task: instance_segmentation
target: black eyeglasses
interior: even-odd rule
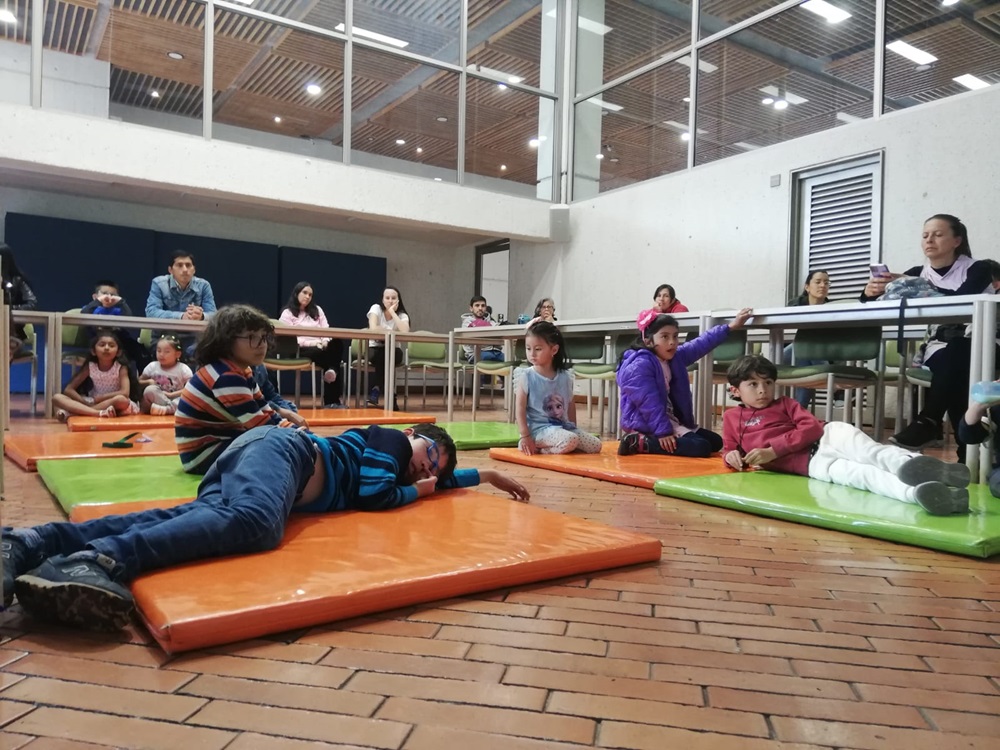
[[[273,335],[269,333],[250,333],[252,334],[238,335],[233,338],[248,340],[247,341],[251,348],[257,348],[265,344],[269,347],[273,345],[275,340]]]
[[[435,476],[439,468],[440,452],[436,442],[427,436],[415,433],[416,437],[421,438],[428,442],[427,455],[431,463],[431,471]]]

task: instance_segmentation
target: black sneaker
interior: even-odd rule
[[[69,556],[58,556],[47,559],[40,566],[16,579],[15,586],[17,597],[23,608],[33,616],[57,621],[90,630],[113,631],[122,629],[129,623],[134,607],[134,600],[129,590],[111,579],[109,572],[116,565],[110,558],[95,552],[79,552]]]
[[[2,557],[3,577],[3,607],[8,607],[12,604],[15,592],[15,582],[16,578],[29,570],[37,564],[37,560],[33,560],[27,545],[20,539],[8,533],[9,529],[5,529],[0,539],[0,557]]]
[[[918,451],[928,447],[939,447],[943,442],[943,435],[941,426],[923,418],[919,418],[900,432],[890,437],[889,441],[901,447],[909,450]]]
[[[928,514],[940,516],[969,513],[969,494],[967,489],[953,488],[938,482],[925,482],[915,488],[914,497],[916,501]]]
[[[640,451],[640,445],[641,435],[638,433],[629,433],[622,437],[619,444],[618,455],[624,456],[631,455],[637,455]]]
[[[908,460],[898,471],[898,478],[904,483],[915,487],[926,482],[940,482],[949,487],[962,488],[969,486],[971,476],[968,467],[961,463],[951,463],[929,456],[917,456]]]

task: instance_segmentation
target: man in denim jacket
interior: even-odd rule
[[[206,280],[195,276],[194,255],[182,250],[177,250],[172,255],[167,274],[153,278],[146,306],[146,316],[153,318],[196,320],[205,320],[217,311],[211,284]],[[188,334],[179,336],[185,352],[189,358],[193,355],[195,336]],[[153,331],[152,341],[157,341],[164,331]]]

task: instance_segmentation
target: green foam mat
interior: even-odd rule
[[[455,442],[457,450],[471,450],[495,447],[516,447],[519,439],[519,432],[516,424],[501,422],[437,422],[436,425],[446,430]],[[386,425],[384,426],[404,429],[413,425]]]
[[[660,479],[654,486],[655,493],[780,519],[968,556],[984,558],[1000,553],[1000,499],[994,498],[985,485],[970,485],[970,515],[942,517],[929,515],[918,506],[863,491],[797,476],[760,471],[678,479]]]
[[[37,462],[37,470],[43,481],[67,513],[77,504],[103,504],[150,500],[164,500],[195,497],[201,477],[184,473],[177,455],[139,457],[68,459],[42,459]]]

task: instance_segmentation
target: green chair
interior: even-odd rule
[[[366,357],[362,356],[361,339],[352,339],[343,366],[345,381],[344,392],[349,403],[351,395],[352,383],[352,373],[357,373],[357,380],[355,384],[355,407],[359,408],[364,402],[364,396],[368,390],[367,375],[374,371],[374,367],[369,363]]]
[[[833,421],[833,400],[829,396],[836,388],[848,391],[845,407],[845,416],[851,412],[851,391],[859,390],[859,398],[855,424],[860,429],[862,425],[862,400],[861,393],[866,387],[877,384],[878,374],[867,367],[838,363],[845,362],[877,360],[882,346],[882,327],[861,327],[857,328],[807,328],[798,330],[794,339],[796,356],[809,360],[831,361],[837,363],[806,366],[779,366],[777,385],[782,386],[799,386],[809,388],[825,388],[828,395],[825,414],[825,421]]]
[[[75,369],[81,367],[87,360],[90,355],[90,342],[85,326],[67,324],[63,323],[62,328],[62,364],[69,364]],[[71,314],[80,314],[80,307],[75,307],[65,312]]]
[[[447,373],[449,369],[447,343],[427,342],[409,342],[405,356],[404,375],[404,409],[408,409],[408,376],[411,369],[420,368],[422,372],[422,409],[426,410],[427,380],[428,371],[439,371]],[[452,365],[457,375],[463,375],[471,367],[457,357]],[[463,404],[465,396],[465,377],[461,378]]]
[[[31,368],[30,387],[31,413],[33,417],[36,413],[38,375],[37,340],[33,324],[27,323],[23,326],[25,338],[25,344],[10,361],[11,366],[30,363]]]
[[[728,381],[728,370],[731,364],[747,353],[747,333],[745,329],[730,331],[725,341],[715,348],[710,354],[712,358],[712,411],[714,420],[714,407],[716,403],[721,403],[724,411],[726,388]],[[688,371],[693,377],[693,392],[698,393],[697,379],[699,372],[699,361],[695,362],[688,366]],[[698,336],[698,332],[693,332],[688,336],[688,340],[692,340]],[[710,429],[712,425],[703,425]]]
[[[596,335],[569,336],[565,338],[566,353],[574,378],[587,381],[588,385],[587,411],[588,420],[592,419],[593,405],[593,383],[597,381],[600,385],[599,402],[599,416],[602,433],[604,429],[605,397],[605,385],[607,381],[598,377],[611,365],[606,360],[607,351],[606,336],[604,333]]]
[[[620,403],[616,377],[618,360],[624,350],[628,348],[635,337],[631,334],[620,334],[612,338],[611,355],[611,361],[605,362],[573,362],[572,367],[575,377],[581,379],[601,382],[601,396],[599,414],[600,423],[603,431],[605,402],[604,393],[604,385],[609,384],[609,392],[607,400],[609,407],[609,428],[608,432],[614,434],[618,432],[618,418]],[[588,419],[591,412],[588,408]],[[567,347],[571,346],[567,341]]]
[[[311,390],[314,406],[316,402],[316,388],[315,365],[310,359],[299,356],[299,347],[295,336],[280,336],[276,336],[274,349],[264,360],[263,364],[268,371],[277,372],[277,390],[280,395],[280,373],[290,371],[296,373],[294,378],[295,384],[294,392],[295,396],[295,404],[301,408],[301,386],[299,373],[305,371],[310,373]],[[276,325],[281,325],[279,321],[272,319],[271,324]]]
[[[514,380],[514,371],[526,362],[527,358],[525,349],[524,338],[520,337],[515,342],[514,359],[502,361],[479,360],[472,365],[474,379],[476,374],[481,374],[507,378],[507,383],[504,395],[504,405],[508,412],[508,418],[512,423],[514,416],[513,406]],[[478,404],[479,388],[474,386],[472,400],[472,420],[475,421]],[[491,407],[493,407],[493,391],[491,387]]]

